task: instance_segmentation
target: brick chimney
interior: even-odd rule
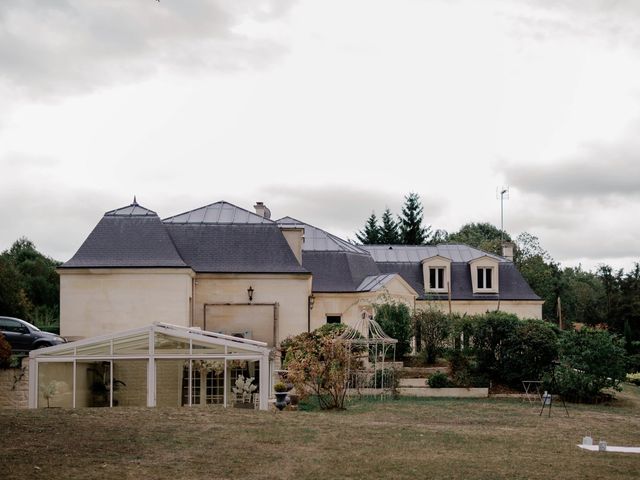
[[[270,211],[263,202],[257,202],[254,206],[257,215],[258,215],[267,219],[270,219],[271,215]]]

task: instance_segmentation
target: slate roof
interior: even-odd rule
[[[184,260],[194,271],[202,273],[309,273],[298,262],[276,223],[252,224],[184,224],[166,223],[164,226]]]
[[[504,261],[499,264],[499,294],[480,293],[476,294],[472,292],[470,264],[461,262],[451,262],[451,300],[540,300],[540,297],[535,294],[512,262]],[[422,264],[413,262],[384,262],[377,265],[383,273],[398,273],[420,294],[419,299],[447,300],[448,294],[425,293]]]
[[[111,267],[183,267],[187,266],[178,253],[158,216],[152,211],[133,203],[129,206],[107,212],[93,230],[73,257],[67,262],[63,264],[61,268]]]
[[[304,238],[303,251],[325,251],[348,252],[363,254],[369,253],[360,246],[354,245],[332,234],[312,225],[307,224],[291,217],[284,217],[276,221],[278,224],[289,227],[304,228]]]
[[[263,223],[273,224],[273,221],[224,201],[220,201],[205,206],[164,219],[163,223],[198,224],[265,224]]]
[[[313,282],[312,291],[317,292],[356,292],[365,278],[380,275],[380,271],[369,255],[349,252],[327,251],[302,251],[303,267],[313,274]]]
[[[376,262],[419,262],[424,259],[437,255],[448,258],[453,262],[467,262],[484,256],[488,256],[495,259],[500,262],[506,262],[507,260],[500,256],[493,254],[462,244],[439,244],[441,245],[429,246],[387,245],[362,245],[360,248],[370,253]]]

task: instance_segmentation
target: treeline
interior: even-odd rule
[[[603,327],[624,336],[629,354],[640,354],[640,263],[636,262],[630,271],[616,270],[607,265],[602,265],[595,271],[586,271],[579,267],[563,267],[541,246],[538,238],[526,232],[520,234],[514,238],[509,234],[488,223],[468,223],[455,232],[450,233],[443,230],[432,231],[431,225],[423,227],[423,209],[418,194],[412,193],[406,196],[401,215],[395,219],[389,209],[385,210],[380,225],[374,212],[368,219],[363,229],[356,236],[363,244],[404,244],[413,245],[447,243],[462,243],[491,253],[502,255],[502,240],[515,243],[514,262],[529,285],[544,301],[542,312],[544,319],[567,328],[576,323]],[[409,232],[421,232],[421,235],[409,235]]]
[[[0,315],[21,318],[41,328],[51,327],[54,331],[59,322],[59,277],[55,270],[60,263],[40,253],[31,241],[25,238],[20,238],[11,247],[0,254]]]

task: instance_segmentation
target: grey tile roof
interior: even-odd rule
[[[368,252],[359,246],[354,245],[336,236],[317,227],[305,223],[291,217],[284,217],[275,221],[281,225],[285,225],[291,227],[304,228],[304,238],[303,251],[335,251],[350,252],[362,254],[368,254]]]
[[[278,226],[272,222],[261,224],[192,224],[164,223],[166,229],[185,262],[198,273],[309,273],[298,262]]]
[[[524,279],[513,263],[505,261],[499,264],[499,294],[472,294],[471,271],[469,263],[456,262],[451,264],[451,294],[452,300],[506,300],[540,300],[540,297],[536,295]],[[420,294],[419,299],[440,299],[444,300],[449,297],[445,294],[424,293],[424,282],[422,266],[420,263],[399,262],[395,263],[389,262],[378,263],[379,269],[385,273],[398,273]]]
[[[97,267],[186,267],[158,216],[154,213],[137,205],[130,206],[107,212],[87,238],[73,257],[67,262],[63,264],[61,268]]]
[[[384,262],[419,262],[423,259],[438,255],[449,259],[453,262],[467,262],[484,256],[488,256],[502,262],[506,261],[504,258],[469,246],[460,244],[441,244],[434,246],[383,245],[363,245],[361,248],[371,253],[374,259],[377,263]]]
[[[360,253],[331,251],[302,251],[303,266],[314,275],[312,288],[313,292],[356,292],[365,278],[380,275],[380,271],[369,255]]]
[[[205,206],[164,219],[163,223],[194,224],[264,224],[262,223],[274,224],[272,220],[268,219],[224,201],[220,201]]]

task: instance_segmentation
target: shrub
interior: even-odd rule
[[[10,364],[11,354],[12,350],[10,345],[2,333],[0,333],[0,368],[8,368]]]
[[[520,387],[522,380],[539,380],[551,364],[558,356],[558,340],[554,331],[548,323],[537,320],[525,320],[519,322],[513,332],[507,335],[502,344],[501,355],[498,359],[498,379],[510,385]]]
[[[478,363],[478,370],[486,374],[491,378],[500,380],[502,371],[502,363],[505,345],[508,339],[514,335],[520,321],[516,315],[510,314],[504,312],[494,311],[472,317],[471,347]]]
[[[375,305],[375,319],[379,324],[385,333],[399,342],[396,345],[396,355],[400,358],[411,352],[411,339],[413,335],[411,313],[407,305],[403,303],[388,302],[381,304]]]
[[[445,345],[451,331],[452,320],[448,315],[437,309],[433,308],[417,311],[414,315],[414,322],[416,330],[419,334],[418,344],[426,350],[426,364],[434,364],[438,355],[442,354]]]
[[[278,393],[282,393],[287,391],[287,387],[283,382],[279,382],[274,385],[274,391]]]
[[[445,388],[451,384],[447,375],[437,370],[437,372],[431,375],[428,379],[428,385],[432,388]]]
[[[315,395],[322,409],[343,409],[348,385],[349,369],[355,369],[358,365],[358,354],[350,349],[345,343],[336,340],[340,330],[335,328],[322,328],[310,333],[303,333],[291,339],[291,343],[286,354],[288,373],[287,377],[295,386],[297,391],[303,398],[310,395]]]
[[[560,339],[561,364],[555,371],[558,392],[566,398],[575,401],[592,402],[597,400],[603,389],[608,388],[620,391],[620,384],[626,377],[626,363],[625,352],[622,340],[606,331],[589,329],[583,329],[579,331],[566,332]],[[550,377],[545,378],[545,389],[551,389]]]

